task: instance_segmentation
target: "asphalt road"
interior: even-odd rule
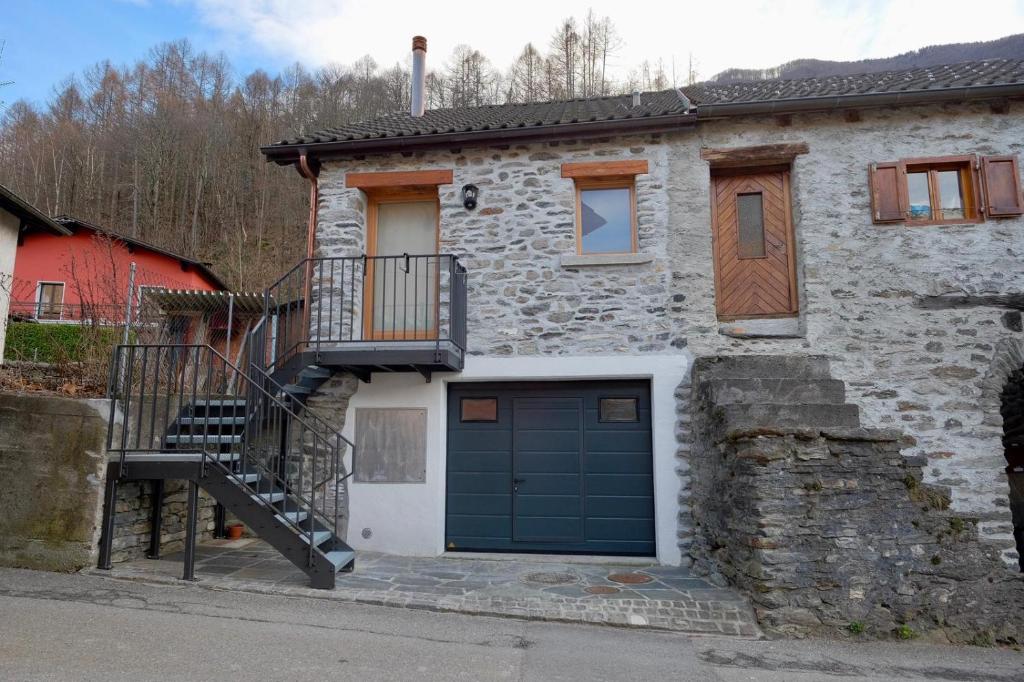
[[[335,679],[394,680],[444,679],[586,680],[953,680],[973,682],[1024,681],[1024,653],[998,649],[943,647],[919,643],[751,641],[588,626],[553,624],[338,603],[333,601],[213,591],[193,585],[153,586],[95,577],[0,569],[0,680],[324,680]]]

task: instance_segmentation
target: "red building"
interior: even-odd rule
[[[56,221],[72,232],[67,236],[40,232],[24,233],[19,237],[11,296],[10,315],[41,320],[63,320],[100,319],[111,322],[123,321],[130,283],[131,263],[137,265],[134,281],[136,296],[147,287],[184,290],[219,291],[226,289],[224,283],[203,263],[129,237],[112,233],[98,226],[77,219],[62,217]]]

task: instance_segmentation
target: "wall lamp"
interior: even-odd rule
[[[462,199],[464,208],[468,210],[473,210],[477,205],[477,201],[479,190],[477,186],[473,184],[467,184],[462,187]]]

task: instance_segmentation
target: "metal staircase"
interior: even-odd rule
[[[373,372],[420,372],[428,382],[433,371],[462,371],[466,352],[467,270],[452,254],[306,258],[264,291],[263,316],[245,336],[245,359],[236,365],[210,345],[155,344],[119,346],[114,353],[110,383],[111,411],[107,447],[113,458],[109,465],[100,567],[110,568],[119,481],[153,480],[154,498],[150,556],[159,557],[163,480],[182,479],[190,481],[184,577],[193,578],[199,487],[310,576],[314,587],[333,588],[336,573],[353,568],[354,552],[340,537],[338,520],[345,483],[354,467],[355,447],[332,426],[305,407],[306,399],[336,372],[345,371],[368,383]]]
[[[340,537],[338,520],[343,484],[348,477],[343,466],[345,454],[354,453],[353,445],[331,426],[312,413],[297,414],[297,398],[268,376],[253,358],[262,348],[254,346],[245,372],[211,347],[204,345],[133,345],[117,347],[112,367],[110,424],[107,450],[115,457],[109,462],[107,496],[100,561],[101,568],[110,566],[118,481],[182,479],[190,482],[185,578],[193,578],[198,492],[201,487],[249,528],[310,576],[312,587],[333,589],[337,572],[353,569],[355,553]],[[314,373],[314,380],[324,380],[322,373]]]

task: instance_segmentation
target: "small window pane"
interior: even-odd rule
[[[928,172],[914,172],[907,174],[908,184],[909,206],[910,218],[917,220],[929,220],[932,216],[931,201],[929,192],[928,177]]]
[[[761,258],[766,256],[763,211],[763,198],[762,193],[737,194],[738,238],[738,258]]]
[[[581,190],[580,197],[581,212],[580,221],[582,253],[627,253],[633,251],[632,216],[631,192],[629,188],[613,188],[609,189],[589,189]]]
[[[956,170],[937,171],[939,189],[941,220],[958,220],[965,218],[963,199],[963,195],[960,171]]]
[[[599,401],[599,422],[638,422],[638,400],[635,398],[601,398]]]
[[[497,421],[497,398],[461,398],[461,421],[466,422],[493,422]]]

